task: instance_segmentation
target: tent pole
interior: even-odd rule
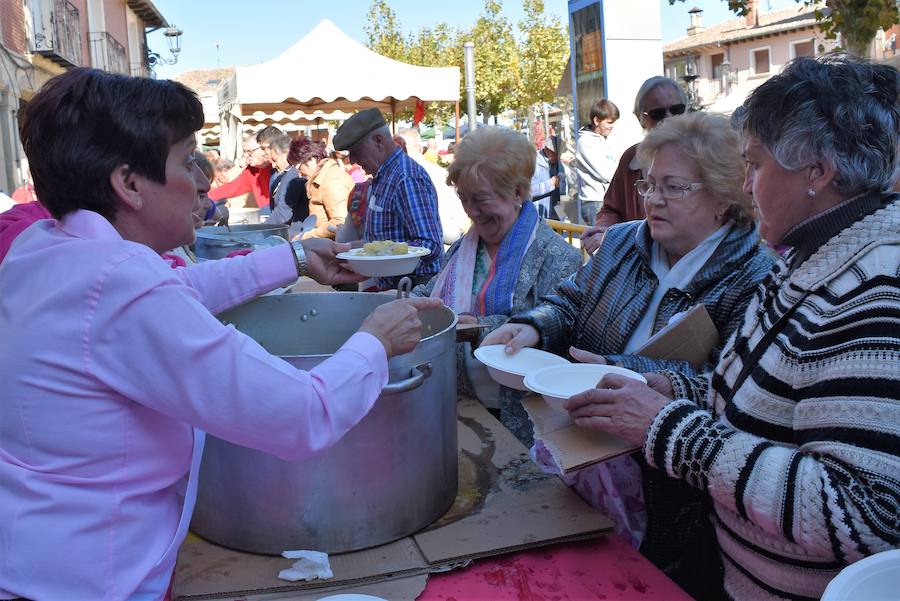
[[[391,98],[391,111],[392,135],[396,135],[396,99]]]
[[[456,135],[455,139],[457,145],[460,141],[460,103],[458,99],[455,104],[456,128]]]

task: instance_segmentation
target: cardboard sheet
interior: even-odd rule
[[[567,414],[554,410],[539,395],[528,395],[522,403],[535,425],[535,438],[541,439],[564,474],[634,451],[638,448],[611,434],[587,430],[577,427]],[[654,358],[688,361],[693,367],[699,367],[708,361],[709,354],[718,342],[718,331],[704,306],[700,304],[692,308],[676,322],[662,329],[635,353]]]
[[[330,556],[334,579],[293,583],[277,579],[278,572],[293,563],[285,558],[255,555],[227,549],[192,536],[182,547],[176,569],[174,596],[177,600],[254,598],[247,595],[285,595],[302,591],[314,591],[320,597],[348,587],[355,593],[374,583],[443,571],[468,564],[472,559],[565,541],[595,538],[612,530],[611,522],[586,504],[557,478],[543,473],[531,462],[524,447],[476,401],[462,398],[458,406],[459,458],[459,490],[456,501],[448,513],[425,530],[414,535],[373,549]],[[372,592],[368,593],[393,600],[402,596]],[[261,597],[286,599],[305,597]]]
[[[535,438],[542,440],[563,473],[568,473],[596,463],[634,451],[637,447],[611,434],[579,428],[567,414],[553,409],[539,395],[528,395],[521,402],[534,423]]]
[[[710,317],[704,305],[698,304],[685,313],[678,321],[660,330],[634,353],[653,358],[680,360],[686,361],[694,367],[698,368],[708,361],[709,354],[718,342],[719,334],[715,324]]]

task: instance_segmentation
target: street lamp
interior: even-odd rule
[[[178,55],[181,50],[181,37],[184,31],[172,25],[165,29],[163,35],[165,36],[167,45],[171,54],[171,58],[164,58],[155,52],[148,52],[148,64],[151,69],[161,64],[168,65],[173,65],[177,63]]]

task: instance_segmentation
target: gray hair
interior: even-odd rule
[[[388,140],[392,140],[392,134],[389,126],[387,124],[380,126],[370,132],[359,141],[368,140],[376,135],[380,135]]]
[[[536,164],[536,152],[533,144],[522,134],[500,126],[485,126],[468,133],[454,149],[454,159],[448,168],[447,183],[458,187],[461,180],[475,182],[482,178],[499,194],[512,199],[518,191],[523,201],[530,200],[531,179],[534,173]]]
[[[732,125],[757,138],[783,168],[794,171],[819,163],[833,167],[837,174],[833,183],[836,189],[847,197],[869,192],[890,190],[897,178],[900,149],[900,110],[897,101],[900,90],[900,74],[892,67],[874,64],[840,53],[817,58],[799,58],[789,63],[783,71],[759,86],[733,114]]]
[[[417,153],[421,153],[422,147],[422,141],[421,136],[418,130],[413,128],[397,128],[397,135],[401,136],[407,143],[407,147],[409,152],[415,151]]]
[[[671,86],[676,90],[681,102],[687,105],[687,98],[685,92],[677,82],[670,78],[662,76],[655,76],[646,80],[641,86],[636,95],[634,105],[634,115],[640,119],[641,114],[643,110],[643,102],[646,96],[654,89],[662,85],[667,85]]]
[[[287,133],[273,137],[270,141],[270,149],[280,154],[286,154],[291,146],[292,139]]]

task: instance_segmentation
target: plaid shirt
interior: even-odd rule
[[[416,276],[428,276],[436,274],[440,269],[444,255],[442,230],[437,205],[437,195],[433,183],[425,170],[406,155],[402,149],[398,148],[378,169],[370,187],[364,241],[389,240],[406,242],[413,246],[425,247],[431,250],[430,254],[422,258],[415,272]],[[378,283],[380,289],[395,288],[400,278],[379,278]]]

